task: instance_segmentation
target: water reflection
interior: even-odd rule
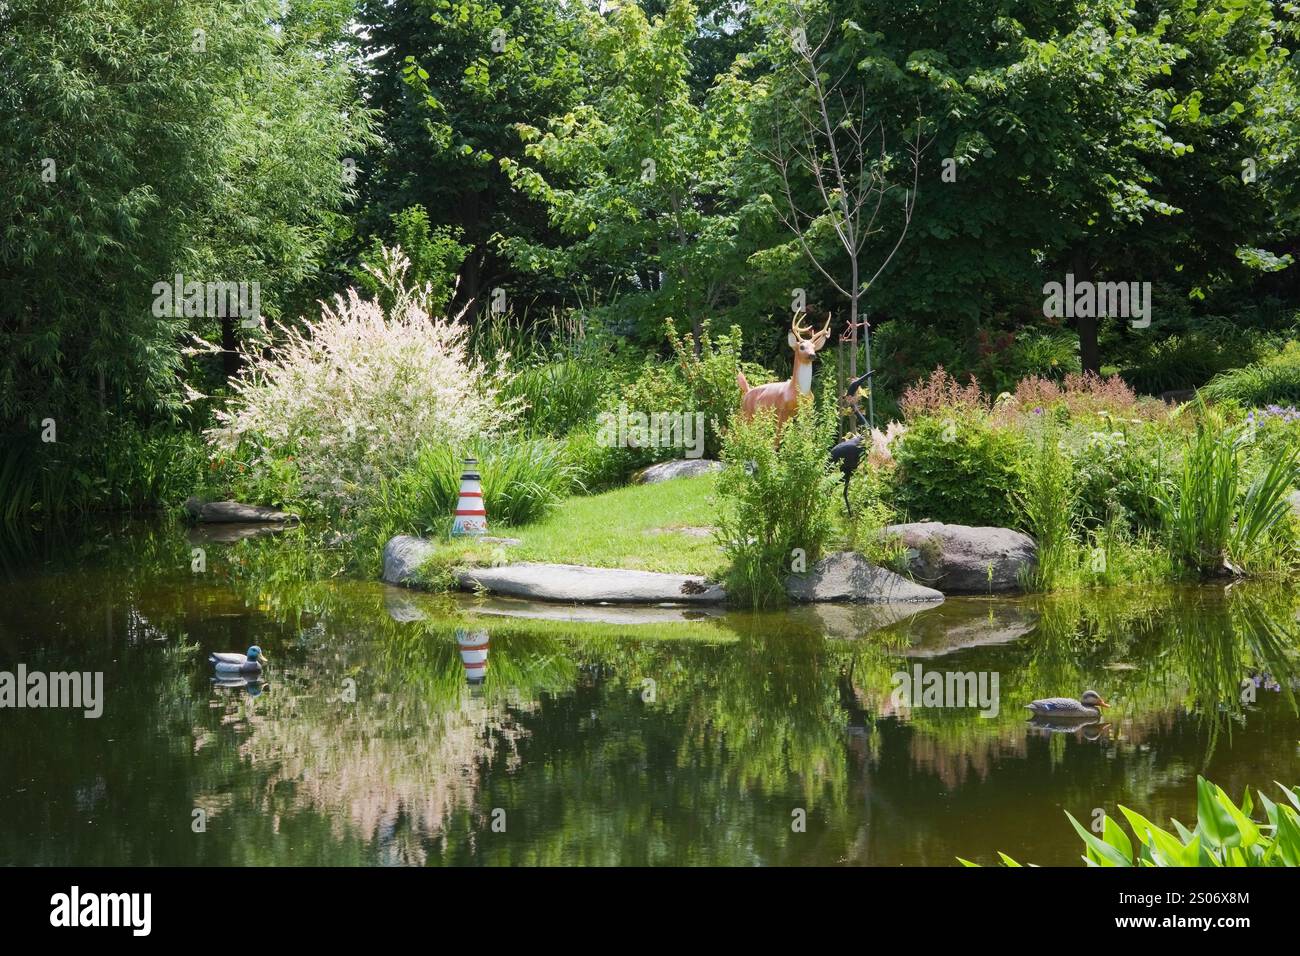
[[[1077,839],[1063,817],[1126,803],[1154,818],[1190,814],[1195,773],[1205,773],[1233,792],[1274,779],[1300,780],[1295,596],[1284,589],[1247,587],[1122,592],[1028,600],[960,599],[929,610],[835,608],[632,623],[624,616],[581,624],[518,616],[519,608],[429,597],[335,575],[322,554],[285,536],[211,545],[204,575],[194,575],[184,532],[148,529],[75,541],[13,566],[0,588],[0,666],[105,671],[105,717],[92,722],[54,711],[5,711],[0,753],[0,861],[26,863],[722,863],[951,864],[957,854],[988,862],[996,849],[1043,864],[1077,862]],[[915,668],[998,675],[1000,706],[993,717],[974,707],[898,706],[894,674]],[[1114,705],[1104,719],[1065,726],[1027,719],[1024,702],[1094,687]],[[253,643],[268,649],[271,681],[211,680],[202,662],[208,650]],[[191,827],[194,809],[206,812],[206,832]],[[790,826],[798,809],[808,816],[804,833]]]

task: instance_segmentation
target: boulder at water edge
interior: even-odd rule
[[[383,554],[383,562],[382,581],[396,585],[417,586],[421,583],[417,572],[422,564],[436,551],[436,545],[418,537],[403,535],[392,538],[386,543]]]
[[[908,550],[909,570],[915,578],[947,594],[1004,592],[1021,590],[1024,577],[1034,570],[1037,559],[1036,543],[1027,535],[1007,528],[963,526],[930,521],[886,526],[884,535],[898,538]]]

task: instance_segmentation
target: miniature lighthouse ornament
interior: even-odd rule
[[[484,506],[477,460],[467,457],[461,479],[458,499],[451,533],[453,537],[485,535],[487,529],[486,513]]]

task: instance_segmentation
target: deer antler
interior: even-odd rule
[[[812,336],[813,330],[811,326],[801,322],[797,314],[792,321],[792,330],[796,336],[801,339],[807,339]],[[799,314],[806,316],[806,312]]]

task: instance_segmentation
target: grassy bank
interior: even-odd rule
[[[568,497],[538,522],[512,528],[491,528],[492,534],[515,537],[521,542],[498,551],[498,545],[473,541],[453,541],[439,551],[431,577],[437,578],[437,569],[460,564],[490,564],[504,554],[509,561],[533,561],[704,575],[712,579],[722,575],[726,563],[711,530],[716,521],[715,476],[707,475],[647,485],[633,485],[596,495]]]

